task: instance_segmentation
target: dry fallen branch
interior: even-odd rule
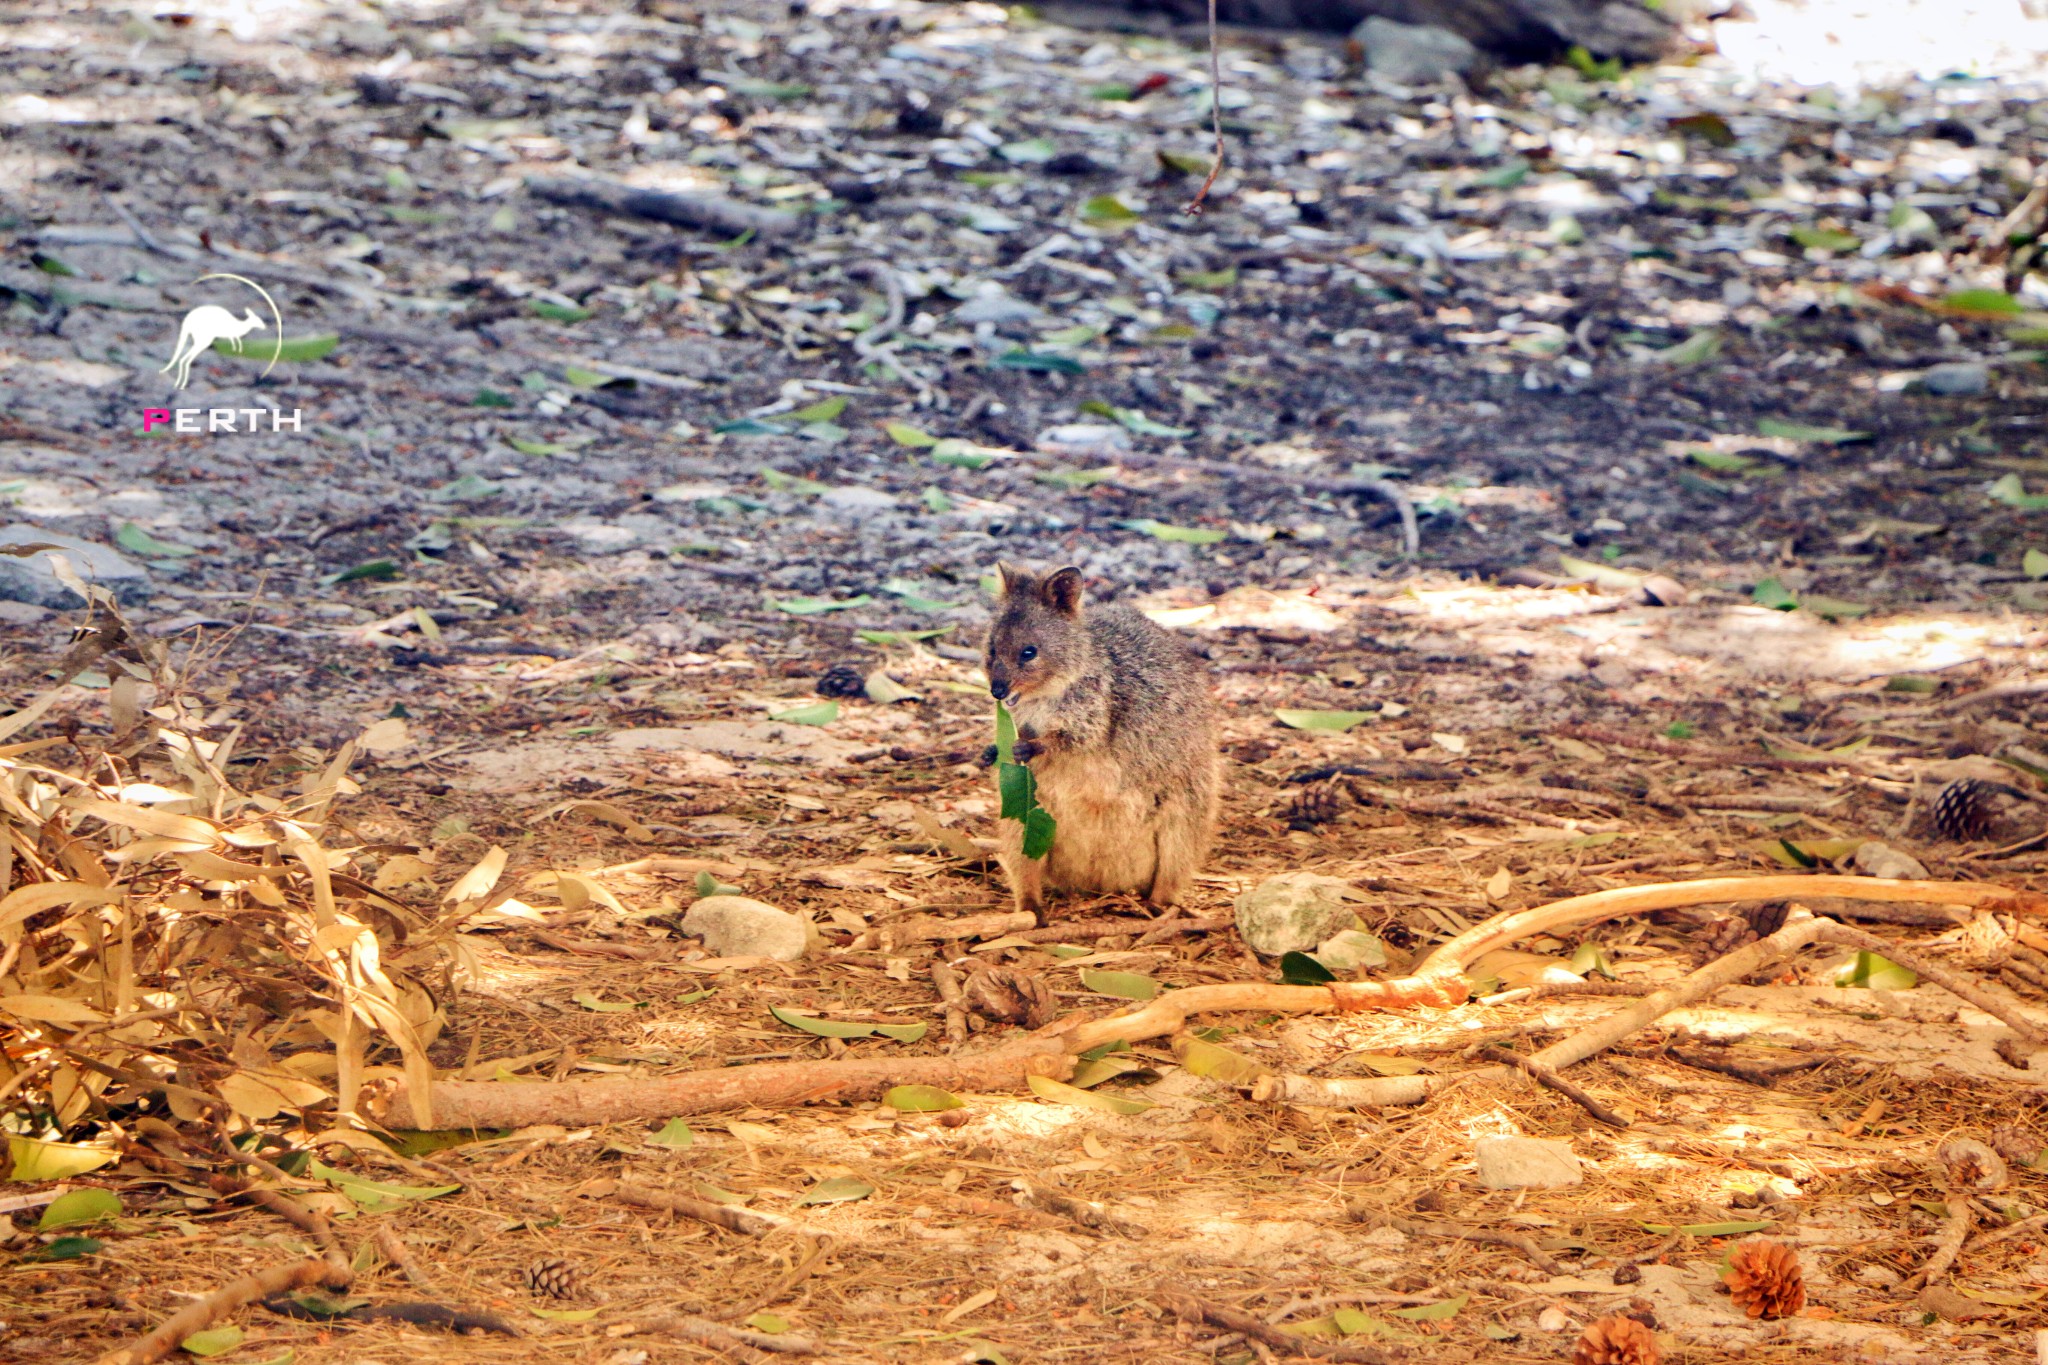
[[[617,1336],[647,1333],[667,1333],[710,1347],[731,1358],[747,1362],[764,1362],[772,1359],[766,1352],[806,1355],[819,1353],[823,1346],[814,1339],[792,1334],[768,1334],[745,1328],[729,1326],[691,1315],[673,1314],[620,1325],[608,1333]]]
[[[1012,1182],[1017,1191],[1016,1200],[1018,1206],[1058,1215],[1082,1226],[1109,1231],[1133,1240],[1149,1236],[1150,1228],[1124,1218],[1100,1204],[1057,1191],[1022,1179]]]
[[[621,1183],[612,1188],[602,1185],[585,1192],[599,1197],[608,1193],[624,1203],[638,1207],[664,1210],[747,1235],[763,1235],[792,1225],[792,1221],[781,1216],[679,1195],[642,1186]]]
[[[186,1338],[205,1329],[243,1307],[278,1294],[321,1284],[332,1289],[346,1289],[353,1277],[347,1267],[322,1258],[309,1258],[239,1278],[181,1310],[134,1343],[102,1355],[92,1365],[143,1365],[164,1358]]]
[[[524,1084],[454,1081],[435,1084],[433,1114],[438,1123],[453,1127],[517,1128],[546,1123],[579,1125],[662,1118],[749,1107],[788,1107],[827,1100],[871,1100],[893,1085],[926,1084],[953,1091],[1012,1090],[1022,1087],[1028,1074],[1071,1075],[1072,1058],[1061,1056],[1057,1047],[1044,1046],[1012,1048],[966,1057],[856,1057],[832,1061],[775,1062],[691,1072],[679,1076]],[[410,1095],[402,1082],[365,1090],[366,1101],[380,1122],[394,1128],[418,1127]]]
[[[1779,875],[1707,879],[1612,889],[1493,917],[1436,948],[1408,978],[1307,987],[1254,983],[1201,986],[1172,992],[1124,1015],[1072,1015],[986,1053],[965,1057],[850,1058],[836,1061],[768,1063],[686,1073],[682,1076],[527,1084],[451,1081],[434,1086],[434,1115],[445,1126],[521,1127],[539,1123],[585,1124],[668,1117],[750,1106],[785,1107],[818,1101],[874,1098],[890,1086],[920,1082],[951,1090],[1017,1089],[1028,1074],[1067,1075],[1078,1053],[1110,1042],[1134,1043],[1179,1032],[1192,1015],[1229,1012],[1299,1013],[1462,1005],[1470,996],[1465,969],[1484,954],[1527,937],[1622,916],[1706,904],[1756,903],[1804,896],[1993,907],[2008,913],[2048,909],[2048,898],[1991,884],[1891,880],[1841,875]],[[1785,931],[1740,950],[1598,1026],[1534,1055],[1538,1063],[1558,1070],[1610,1046],[1660,1016],[1834,930],[1848,943],[1861,933],[1830,921],[1802,921],[1800,941],[1784,947]],[[417,1127],[405,1081],[382,1081],[366,1096],[371,1113],[388,1127]],[[1927,974],[1940,985],[1956,979],[1969,993],[1963,997],[2023,1032],[2034,1026],[1943,968]],[[1373,1103],[1416,1103],[1430,1090],[1424,1077],[1396,1077],[1389,1089],[1412,1097]],[[1301,1078],[1263,1078],[1257,1092],[1303,1104],[1317,1101],[1281,1093]],[[1861,944],[1884,943],[1860,934]]]

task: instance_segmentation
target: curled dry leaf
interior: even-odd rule
[[[963,996],[969,1008],[995,1021],[1037,1028],[1051,1021],[1058,1011],[1057,999],[1050,985],[1034,974],[1013,968],[986,967],[971,974],[963,985]]]

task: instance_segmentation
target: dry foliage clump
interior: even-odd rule
[[[395,1057],[417,1094],[432,1078],[426,1053],[444,1020],[435,994],[450,984],[449,929],[359,879],[363,850],[334,841],[331,803],[356,789],[346,775],[362,740],[329,757],[308,749],[256,756],[238,752],[241,726],[210,723],[207,705],[162,645],[130,634],[107,592],[73,581],[91,604],[90,623],[58,671],[58,685],[0,723],[1,742],[55,713],[67,735],[0,746],[0,1025],[11,1041],[0,1061],[0,1091],[15,1119],[15,1179],[56,1178],[111,1162],[113,1150],[52,1144],[101,1119],[108,1137],[165,1136],[161,1115],[224,1133],[290,1110],[332,1106],[346,1113],[376,1062]],[[71,706],[70,682],[95,665],[109,677],[104,731],[95,738]],[[50,758],[67,744],[75,760],[62,766]]]
[[[1765,1239],[1752,1239],[1738,1247],[1731,1255],[1724,1281],[1736,1305],[1753,1318],[1777,1319],[1796,1315],[1804,1307],[1805,1295],[1802,1271],[1795,1251],[1787,1245]]]

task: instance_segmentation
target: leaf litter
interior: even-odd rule
[[[743,1114],[637,1133],[537,1125],[411,1158],[348,1126],[337,1097],[425,1065],[443,1079],[648,1077],[745,1059],[937,1054],[947,1024],[931,965],[1006,965],[1112,1002],[1252,974],[1225,932],[1151,941],[1140,918],[1077,942],[895,940],[899,921],[1000,912],[973,643],[995,530],[1161,610],[1216,617],[1236,582],[1312,590],[1334,629],[1256,614],[1189,634],[1209,655],[1229,712],[1230,832],[1190,913],[1223,912],[1240,882],[1308,863],[1367,888],[1366,927],[1404,959],[1491,910],[1635,878],[1839,865],[1882,836],[1949,874],[2040,884],[2026,813],[1995,842],[1945,844],[1925,822],[1936,790],[1976,771],[2031,793],[2028,693],[1970,700],[2035,665],[2031,645],[1978,613],[2040,610],[2030,509],[2043,464],[2024,284],[1977,260],[2028,106],[1987,82],[1820,94],[1681,69],[1513,68],[1488,92],[1390,92],[1347,71],[1336,47],[1296,38],[1229,46],[1230,117],[1249,129],[1197,226],[1153,175],[1203,175],[1200,48],[946,5],[813,14],[504,11],[488,29],[454,18],[309,30],[340,84],[258,69],[206,18],[84,34],[113,70],[189,59],[210,79],[206,237],[128,197],[171,254],[60,236],[104,205],[58,185],[40,292],[10,283],[9,367],[79,358],[141,374],[185,298],[164,284],[180,252],[275,251],[289,355],[258,385],[268,347],[203,362],[195,394],[308,408],[306,444],[250,459],[206,438],[152,434],[189,472],[80,480],[105,434],[72,388],[11,387],[0,482],[22,517],[74,527],[149,562],[123,645],[49,690],[73,617],[46,616],[6,679],[18,716],[3,769],[12,900],[9,1079],[34,1126],[9,1139],[16,1184],[93,1181],[122,1202],[94,1234],[9,1243],[46,1294],[6,1306],[31,1341],[78,1331],[63,1297],[147,1254],[138,1300],[153,1319],[231,1275],[263,1237],[301,1235],[255,1209],[216,1221],[214,1118],[251,1130],[333,1216],[396,1227],[453,1301],[509,1297],[541,1253],[605,1264],[607,1307],[558,1309],[536,1344],[391,1336],[421,1359],[578,1355],[651,1302],[819,1335],[858,1359],[1072,1344],[1186,1353],[1163,1299],[1182,1286],[1293,1324],[1472,1359],[1495,1312],[1530,1332],[1543,1285],[1511,1249],[1343,1224],[1344,1199],[1523,1227],[1591,1281],[1681,1235],[1637,1289],[1688,1343],[1782,1360],[1928,1340],[1898,1314],[1940,1187],[1913,1164],[1964,1114],[2040,1128],[2023,1080],[1895,962],[1816,956],[1578,1074],[1641,1130],[1594,1136],[1552,1091],[1477,1083],[1416,1109],[1333,1111],[1249,1103],[1257,1075],[1449,1072],[1476,1030],[1527,1036],[1598,1010],[1598,999],[1471,1005],[1434,1017],[1232,1018],[1230,1037],[1120,1053],[1091,1086]],[[1710,1267],[1724,1238],[1796,1221],[1832,1313],[1765,1341],[1656,1272]],[[711,239],[543,200],[523,177],[566,158],[620,177],[671,164],[767,219]],[[822,944],[786,969],[723,964],[678,931],[700,877],[801,913]],[[1568,976],[1666,981],[1713,926],[1671,916],[1537,949]],[[1590,1178],[1507,1211],[1471,1181],[1469,1136],[1506,1129],[1574,1142]],[[723,1206],[801,1216],[819,1256],[695,1221],[655,1226],[591,1186],[600,1169]],[[1024,1179],[1153,1226],[1143,1252],[1014,1196]],[[1402,560],[1394,504],[1339,490],[1371,459],[1421,513],[1421,558]],[[2008,1297],[2033,1272],[2017,1238],[1971,1254],[1965,1288]],[[1886,374],[1985,363],[1978,400],[1883,387]],[[83,76],[9,48],[9,79],[54,103]],[[262,1340],[330,1354],[307,1324],[251,1313]],[[1116,442],[1052,455],[1039,438],[1092,417]],[[105,127],[55,121],[18,130],[49,156]],[[1280,807],[1319,783],[1335,818],[1290,825]],[[864,696],[817,699],[813,680],[851,660]],[[303,149],[309,183],[275,182],[274,138]],[[1309,454],[1292,472],[1236,456],[1280,441]],[[2023,938],[2000,980],[2038,1001]],[[1628,1299],[1561,1285],[1553,1296],[1588,1313]],[[1771,1219],[1710,1218],[1772,1189]],[[573,797],[632,817],[543,816]],[[365,742],[398,708],[414,743]],[[1977,141],[1939,123],[1961,91]],[[1336,976],[1306,955],[1261,970]],[[226,193],[261,167],[270,197]],[[821,1037],[782,1016],[866,1030]]]

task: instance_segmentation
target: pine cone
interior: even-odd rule
[[[1997,1153],[2013,1166],[2031,1167],[2041,1154],[2043,1143],[2037,1135],[2016,1125],[2002,1125],[1992,1130],[1989,1143]]]
[[[1738,1246],[1730,1257],[1729,1268],[1722,1278],[1735,1304],[1753,1318],[1777,1319],[1797,1314],[1805,1303],[1803,1276],[1795,1251],[1787,1245],[1763,1239],[1752,1239]]]
[[[1692,946],[1692,958],[1697,965],[1704,965],[1757,940],[1759,936],[1746,917],[1732,915],[1718,917],[1708,922]]]
[[[1035,974],[1011,968],[987,967],[971,973],[963,984],[963,996],[968,1007],[993,1020],[1036,1028],[1050,1022],[1058,1012],[1057,1000],[1050,986]]]
[[[1304,830],[1336,820],[1343,812],[1347,804],[1346,798],[1332,784],[1326,783],[1307,788],[1293,798],[1283,809],[1282,815],[1291,830]]]
[[[576,1267],[568,1261],[558,1258],[542,1258],[528,1267],[526,1277],[530,1290],[536,1295],[561,1299],[573,1298],[577,1292],[580,1275]]]
[[[1571,1359],[1573,1365],[1659,1365],[1661,1355],[1653,1332],[1640,1322],[1628,1316],[1615,1315],[1597,1319],[1587,1327],[1576,1346]]]
[[[1988,831],[1992,818],[1991,801],[1993,793],[1992,785],[1974,777],[1948,783],[1937,796],[1933,808],[1934,825],[1941,836],[1953,841],[1968,841],[1982,838]]]
[[[818,695],[830,698],[859,698],[866,696],[866,685],[865,674],[858,668],[849,664],[839,664],[831,667],[819,679],[814,689]]]

